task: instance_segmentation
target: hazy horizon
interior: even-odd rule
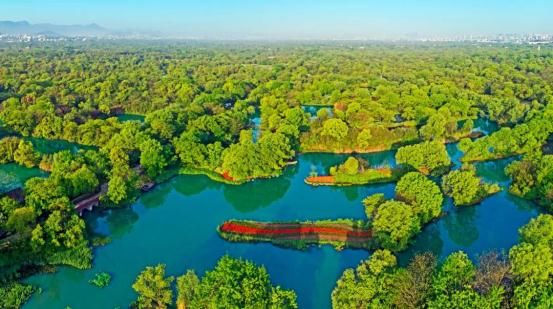
[[[461,3],[432,0],[405,0],[375,1],[347,0],[343,1],[321,0],[294,0],[271,1],[250,0],[234,1],[206,0],[196,3],[192,1],[162,0],[155,1],[139,0],[135,1],[127,0],[59,0],[55,1],[21,0],[16,1],[0,0],[0,20],[25,21],[32,23],[48,23],[66,25],[94,23],[113,30],[148,32],[170,37],[209,39],[398,39],[408,37],[438,37],[468,35],[490,35],[502,33],[553,33],[553,22],[549,21],[553,10],[553,2],[540,0],[521,1],[515,0],[507,3],[497,0],[480,1],[468,0]]]

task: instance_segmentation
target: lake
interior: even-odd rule
[[[268,244],[242,244],[223,241],[216,232],[216,227],[227,219],[247,219],[269,221],[308,220],[345,218],[364,219],[364,212],[361,200],[368,195],[381,192],[389,198],[393,197],[395,184],[348,187],[310,187],[302,181],[314,170],[323,171],[345,160],[347,155],[319,154],[300,155],[298,165],[287,168],[282,177],[254,181],[241,186],[232,186],[214,182],[203,176],[179,176],[145,194],[129,208],[85,214],[90,229],[96,233],[111,236],[113,242],[95,250],[94,268],[84,271],[60,266],[58,273],[35,275],[25,281],[42,287],[42,293],[32,297],[25,308],[106,308],[125,307],[137,297],[131,287],[136,276],[146,266],[164,262],[170,275],[180,275],[190,268],[201,274],[215,266],[217,259],[226,254],[251,260],[266,267],[274,283],[297,292],[300,308],[331,308],[330,296],[336,281],[345,269],[357,266],[359,262],[369,257],[369,252],[362,250],[335,251],[332,246],[312,247],[304,251],[281,248]],[[475,259],[479,254],[493,249],[506,250],[518,241],[517,229],[538,214],[538,209],[529,202],[518,199],[503,191],[475,206],[456,209],[448,199],[445,208],[448,215],[426,227],[416,238],[408,250],[398,255],[403,265],[415,252],[431,251],[441,258],[461,249]],[[479,175],[489,181],[499,182],[505,190],[510,182],[503,170],[510,160],[476,164]],[[382,153],[361,155],[374,165],[395,164],[394,150]],[[113,277],[110,285],[102,290],[87,283],[98,272],[109,272]],[[460,155],[455,144],[447,145],[448,151],[458,166]]]

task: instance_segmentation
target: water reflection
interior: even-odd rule
[[[516,206],[519,211],[528,212],[536,211],[536,209],[542,210],[537,206],[537,205],[532,202],[528,200],[523,199],[513,195],[506,192],[503,192],[504,197],[503,198]]]
[[[453,165],[452,169],[459,169],[462,165],[461,159],[463,155],[463,154],[458,148],[457,143],[446,144],[446,149],[449,156],[451,160]]]
[[[185,196],[192,196],[200,193],[208,189],[216,189],[221,188],[222,184],[210,180],[207,176],[201,175],[180,175],[171,180],[171,185],[176,191]]]
[[[227,185],[223,186],[223,193],[225,200],[233,206],[237,210],[242,213],[246,213],[255,211],[259,209],[270,205],[284,197],[291,186],[291,182],[290,178],[297,173],[297,169],[293,167],[287,169],[283,176],[268,180],[255,180],[239,186],[231,185]]]
[[[493,182],[497,182],[503,185],[508,185],[510,181],[510,177],[505,174],[505,168],[517,158],[508,158],[494,161],[479,162],[474,164],[477,169],[477,175],[481,177],[486,181]]]
[[[476,225],[476,208],[478,205],[474,206],[467,206],[459,208],[450,209],[447,215],[443,219],[445,228],[451,241],[459,246],[468,247],[474,243],[479,237],[478,227]]]
[[[431,252],[433,254],[437,257],[444,255],[442,253],[444,245],[444,242],[441,237],[441,233],[438,224],[432,223],[424,228],[422,233],[415,237],[414,245],[410,246],[407,250],[398,254],[398,258],[400,266],[406,266],[409,262],[415,255],[427,252]]]
[[[351,202],[358,200],[360,197],[359,191],[359,187],[357,186],[351,186],[347,187],[338,187],[344,194],[347,200]]]
[[[142,204],[147,208],[154,208],[158,207],[164,203],[167,197],[171,192],[173,190],[172,185],[171,187],[172,182],[168,183],[164,183],[157,186],[157,190],[150,192],[150,194],[144,194],[141,199]]]
[[[133,225],[139,220],[139,215],[135,212],[133,208],[129,207],[124,207],[126,208],[112,210],[106,214],[106,222],[109,229],[110,235],[112,239],[122,238],[125,235],[131,232]]]

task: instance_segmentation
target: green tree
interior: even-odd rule
[[[373,137],[371,133],[370,129],[364,129],[358,134],[357,139],[357,145],[362,149],[366,149],[371,143]]]
[[[394,251],[399,251],[405,249],[411,237],[415,234],[420,231],[420,222],[413,210],[410,206],[402,202],[401,201],[391,201],[387,201],[379,206],[373,221],[372,223],[373,233],[376,240],[382,247]]]
[[[200,281],[194,271],[190,270],[186,272],[186,274],[177,278],[177,299],[176,304],[178,309],[190,308],[194,303],[200,292]]]
[[[129,198],[128,192],[127,183],[122,176],[117,175],[113,175],[110,179],[108,183],[108,188],[107,195],[110,200],[116,204],[117,204]]]
[[[381,204],[385,202],[385,198],[384,194],[380,193],[376,194],[374,194],[367,197],[363,200],[363,204],[365,208],[365,212],[368,219],[372,219],[376,213],[376,211]]]
[[[515,275],[525,280],[544,281],[549,281],[553,273],[553,252],[550,246],[544,243],[533,244],[524,242],[515,246],[509,251],[509,255],[512,265],[512,270]]]
[[[35,222],[36,218],[36,213],[32,207],[22,207],[14,210],[9,216],[7,221],[6,226],[9,230],[20,233],[24,233],[31,230],[32,226]]]
[[[442,188],[445,194],[453,198],[453,201],[456,206],[469,205],[477,203],[486,197],[499,191],[502,189],[496,184],[492,184],[484,183],[481,179],[476,176],[476,170],[472,165],[452,172],[442,178]]]
[[[177,308],[244,308],[248,309],[259,308],[278,308],[293,309],[297,308],[296,294],[290,290],[285,290],[271,284],[269,276],[264,267],[257,266],[251,262],[239,259],[234,259],[228,256],[224,256],[218,262],[214,269],[207,272],[200,280],[192,270],[177,279]]]
[[[423,138],[427,140],[438,140],[443,138],[445,134],[446,121],[447,121],[445,117],[440,113],[435,113],[434,115],[430,116],[428,120],[426,125],[425,125],[420,129],[420,133]]]
[[[367,261],[362,262],[355,270],[348,268],[337,282],[332,294],[332,302],[333,308],[392,308],[396,292],[393,287],[396,281],[401,278],[401,274],[396,267],[397,262],[396,257],[387,250],[376,250]]]
[[[342,166],[341,164],[341,167],[346,174],[350,175],[354,175],[358,173],[360,165],[358,160],[354,157],[348,157],[348,158]]]
[[[396,198],[409,204],[412,206],[414,212],[420,219],[421,224],[424,224],[438,217],[442,213],[443,196],[437,184],[420,173],[412,172],[403,176],[398,182],[396,186]]]
[[[35,152],[32,143],[24,141],[20,141],[17,150],[14,152],[13,157],[15,162],[24,166],[29,167],[34,167],[38,163],[39,157]]]
[[[480,197],[480,187],[481,183],[480,179],[476,176],[474,171],[470,170],[465,171],[461,170],[456,170],[443,177],[442,182],[442,188],[445,194],[451,196],[456,206],[473,204],[473,203],[477,202]]]
[[[14,155],[18,148],[20,143],[20,139],[16,137],[6,137],[0,140],[0,163],[2,164],[14,162]]]
[[[82,194],[87,193],[94,192],[99,185],[99,181],[97,177],[94,172],[90,170],[87,166],[83,165],[68,177],[71,183],[72,192],[71,190],[71,196],[78,196]]]
[[[138,295],[138,299],[136,300],[135,305],[138,308],[168,308],[173,302],[172,297],[173,295],[171,285],[174,279],[173,277],[166,277],[165,272],[165,265],[160,264],[153,267],[148,267],[139,274],[132,287]]]
[[[396,160],[398,164],[404,164],[408,165],[424,174],[441,174],[451,165],[451,161],[448,155],[445,147],[442,143],[434,141],[435,142],[425,142],[414,145],[401,147],[396,154]]]
[[[0,307],[9,309],[20,308],[24,305],[26,301],[30,298],[34,290],[32,286],[28,285],[24,285],[19,283],[10,283],[0,287]]]
[[[153,139],[148,139],[140,145],[140,164],[145,168],[147,173],[150,177],[154,177],[160,174],[163,170],[168,164],[168,161],[165,149],[163,147],[159,142]]]
[[[341,139],[345,138],[348,134],[349,128],[345,122],[340,119],[332,118],[324,121],[323,128],[321,134],[323,136],[327,136],[335,141],[339,141]]]

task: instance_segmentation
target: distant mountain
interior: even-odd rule
[[[37,35],[44,34],[50,36],[61,36],[74,37],[78,36],[89,37],[103,37],[115,34],[111,31],[96,24],[80,25],[58,25],[45,23],[41,24],[31,24],[26,21],[0,21],[0,34],[19,35],[27,34],[30,35]]]

